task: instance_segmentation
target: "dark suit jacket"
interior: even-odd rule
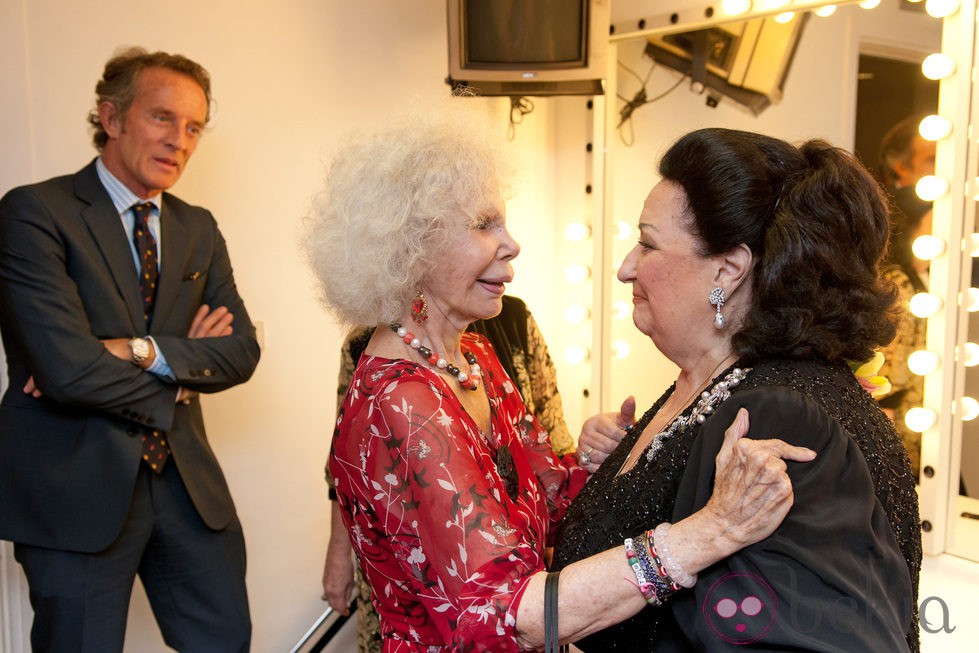
[[[174,404],[179,385],[205,393],[216,392],[248,380],[256,366],[260,355],[253,327],[236,288],[226,245],[211,214],[167,194],[163,199],[161,272],[153,320],[148,331],[141,312],[136,269],[120,218],[97,175],[94,162],[77,173],[12,190],[0,200],[0,329],[7,358],[10,386],[0,402],[0,539],[58,549],[92,552],[106,548],[119,533],[128,509],[141,459],[140,427],[165,430],[175,463],[198,512],[210,528],[222,529],[235,518],[234,506],[222,472],[207,441],[199,401]],[[177,379],[170,384],[109,354],[99,339],[153,335]],[[234,315],[233,336],[192,340],[185,336],[199,305],[226,306]],[[36,400],[21,390],[31,374],[44,396]]]

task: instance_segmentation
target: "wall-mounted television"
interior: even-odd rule
[[[801,13],[785,24],[768,17],[720,25],[702,30],[649,37],[645,53],[655,61],[690,76],[693,82],[702,84],[708,92],[708,102],[716,103],[720,96],[728,97],[741,107],[756,115],[781,99],[786,78],[805,24],[809,17],[808,13]]]
[[[447,0],[449,72],[447,82],[454,87],[467,86],[476,89],[483,95],[528,96],[573,95],[599,95],[604,92],[611,0]]]

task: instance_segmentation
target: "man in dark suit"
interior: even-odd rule
[[[218,392],[249,379],[260,357],[255,332],[235,285],[226,245],[211,214],[164,192],[178,180],[209,119],[210,83],[206,69],[182,56],[134,48],[111,58],[96,88],[97,106],[90,116],[100,156],[78,173],[11,190],[0,201],[0,323],[11,383],[0,404],[0,538],[11,540],[28,580],[35,617],[31,635],[34,651],[122,651],[131,586],[139,573],[166,642],[179,651],[247,651],[251,629],[245,585],[244,539],[227,484],[206,438],[198,393]]]

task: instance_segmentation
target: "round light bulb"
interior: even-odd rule
[[[774,17],[775,22],[781,24],[786,24],[790,22],[794,19],[795,13],[793,12],[782,12]]]
[[[566,237],[569,241],[575,242],[583,240],[591,235],[591,227],[585,224],[575,222],[577,223],[571,223],[567,226],[565,231]]]
[[[588,360],[589,356],[589,351],[586,347],[578,345],[573,345],[565,349],[565,359],[569,364],[576,365],[581,364]]]
[[[925,350],[917,350],[909,355],[907,361],[908,368],[915,374],[920,376],[924,376],[936,370],[940,363],[940,357],[937,353]]]
[[[970,421],[979,416],[979,401],[969,396],[963,396],[959,401],[959,416],[962,421]]]
[[[973,367],[979,364],[979,345],[972,342],[965,342],[959,354],[962,364],[966,367]]]
[[[926,57],[923,61],[921,65],[922,74],[927,78],[933,80],[938,80],[943,79],[953,74],[956,69],[955,61],[950,57],[941,53],[935,53]]]
[[[623,340],[616,340],[612,342],[612,348],[613,356],[617,359],[623,359],[627,358],[631,351],[629,343]]]
[[[880,5],[881,0],[864,0],[858,4],[862,9],[873,9]]]
[[[737,16],[746,12],[751,8],[751,0],[722,0],[721,5],[722,11],[729,16]]]
[[[572,305],[565,308],[564,315],[566,321],[571,324],[579,324],[590,318],[591,313],[588,307],[580,305]]]
[[[920,292],[913,295],[909,301],[909,309],[911,313],[917,317],[924,318],[930,317],[939,311],[942,307],[943,303],[941,298],[926,292]]]
[[[950,189],[950,184],[946,179],[933,175],[925,175],[915,184],[915,190],[918,196],[923,200],[927,202],[936,200],[942,197],[948,193]]]
[[[918,129],[919,133],[925,140],[932,141],[936,141],[949,136],[952,132],[953,127],[952,122],[943,116],[935,115],[929,115],[922,119]]]
[[[979,311],[979,288],[971,287],[965,291],[965,295],[961,302],[969,313],[973,313]]]
[[[616,319],[623,319],[629,317],[631,314],[632,308],[630,304],[621,300],[617,300],[613,302],[612,309],[612,316]]]
[[[614,236],[618,240],[628,240],[632,235],[632,227],[627,223],[623,221],[616,222]]]
[[[912,244],[912,251],[915,256],[922,260],[929,261],[941,255],[945,252],[946,246],[944,239],[931,235],[922,235],[915,239]]]
[[[836,5],[831,4],[827,5],[824,5],[814,10],[814,12],[817,16],[822,17],[828,17],[834,14],[837,8]]]
[[[580,283],[588,279],[591,273],[588,266],[580,264],[569,265],[565,270],[565,276],[568,282],[573,283]]]
[[[905,415],[905,422],[909,429],[916,432],[923,432],[933,427],[938,421],[938,415],[933,409],[921,407],[914,407],[907,411]]]
[[[928,15],[937,18],[944,18],[953,14],[960,8],[960,0],[926,0],[925,10]]]

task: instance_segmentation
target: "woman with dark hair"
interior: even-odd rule
[[[559,569],[631,537],[644,576],[656,572],[657,554],[672,550],[669,524],[699,509],[716,485],[714,460],[726,426],[738,410],[746,407],[752,416],[750,432],[773,433],[819,452],[813,463],[787,465],[796,498],[792,510],[772,535],[695,574],[666,564],[675,594],[667,607],[652,604],[635,617],[576,643],[586,651],[734,650],[749,643],[766,650],[892,651],[918,649],[916,599],[921,550],[914,480],[900,439],[890,422],[848,368],[847,360],[864,360],[894,336],[895,288],[881,277],[881,263],[888,237],[888,212],[878,185],[852,156],[817,139],[799,147],[754,133],[708,128],[687,135],[671,147],[660,163],[661,180],[649,193],[639,220],[640,241],[620,267],[618,279],[633,286],[634,323],[680,370],[675,383],[630,429],[610,456],[595,450],[589,457],[601,465],[569,509],[558,534],[554,563]]]

